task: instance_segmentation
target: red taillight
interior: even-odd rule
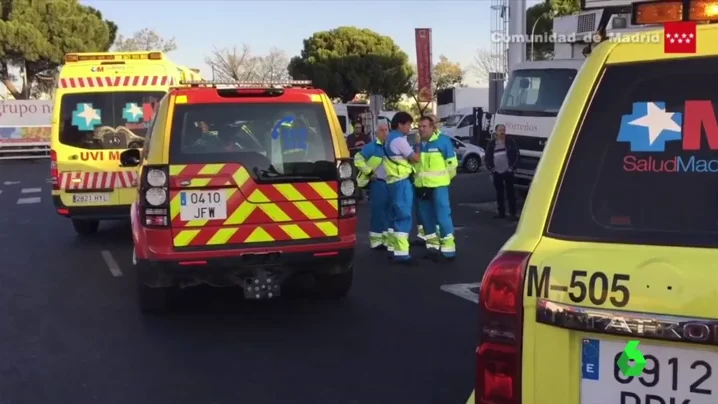
[[[521,359],[523,316],[523,277],[530,254],[522,252],[500,252],[489,265],[482,280],[479,299],[479,313],[480,323],[479,342],[476,352],[476,404],[521,404]]]
[[[60,190],[59,177],[59,173],[57,163],[57,154],[55,150],[50,150],[51,165],[50,163],[51,176],[52,190]]]

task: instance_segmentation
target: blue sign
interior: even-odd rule
[[[682,140],[682,113],[666,111],[665,102],[635,102],[633,106],[633,112],[622,116],[617,142],[630,142],[630,151],[635,152],[665,152],[665,142]]]
[[[186,194],[185,192],[181,192],[180,195],[180,205],[183,206],[187,206],[187,199]]]
[[[582,344],[582,378],[588,380],[599,380],[600,341],[596,339],[583,339]]]
[[[294,127],[294,118],[290,116],[286,116],[278,121],[274,126],[271,133],[273,140],[281,140],[284,150],[307,150],[308,136],[306,125],[301,125],[301,127]]]
[[[94,130],[94,127],[101,124],[101,109],[94,109],[92,103],[79,103],[73,112],[72,117],[72,125],[77,127],[80,131],[90,131]]]

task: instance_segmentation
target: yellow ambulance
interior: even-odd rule
[[[143,148],[146,135],[150,132],[157,104],[172,86],[177,86],[180,82],[201,80],[198,70],[177,66],[161,52],[111,52],[107,53],[79,53],[67,54],[57,80],[52,123],[51,146],[51,175],[53,203],[58,214],[70,218],[77,234],[88,235],[97,232],[100,220],[128,218],[131,204],[136,196],[135,182],[137,177],[135,168],[121,166],[119,156],[122,151],[132,148]]]

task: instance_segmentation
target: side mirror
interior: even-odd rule
[[[141,149],[128,149],[120,154],[120,162],[122,167],[135,167],[139,165],[141,160]]]

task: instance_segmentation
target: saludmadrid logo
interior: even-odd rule
[[[574,34],[564,34],[548,33],[529,35],[510,35],[498,32],[491,33],[491,40],[496,43],[582,43],[597,43],[601,42],[601,36],[596,33]],[[635,32],[633,33],[609,33],[605,36],[607,41],[628,43],[660,43],[662,38],[661,34],[655,33]]]

